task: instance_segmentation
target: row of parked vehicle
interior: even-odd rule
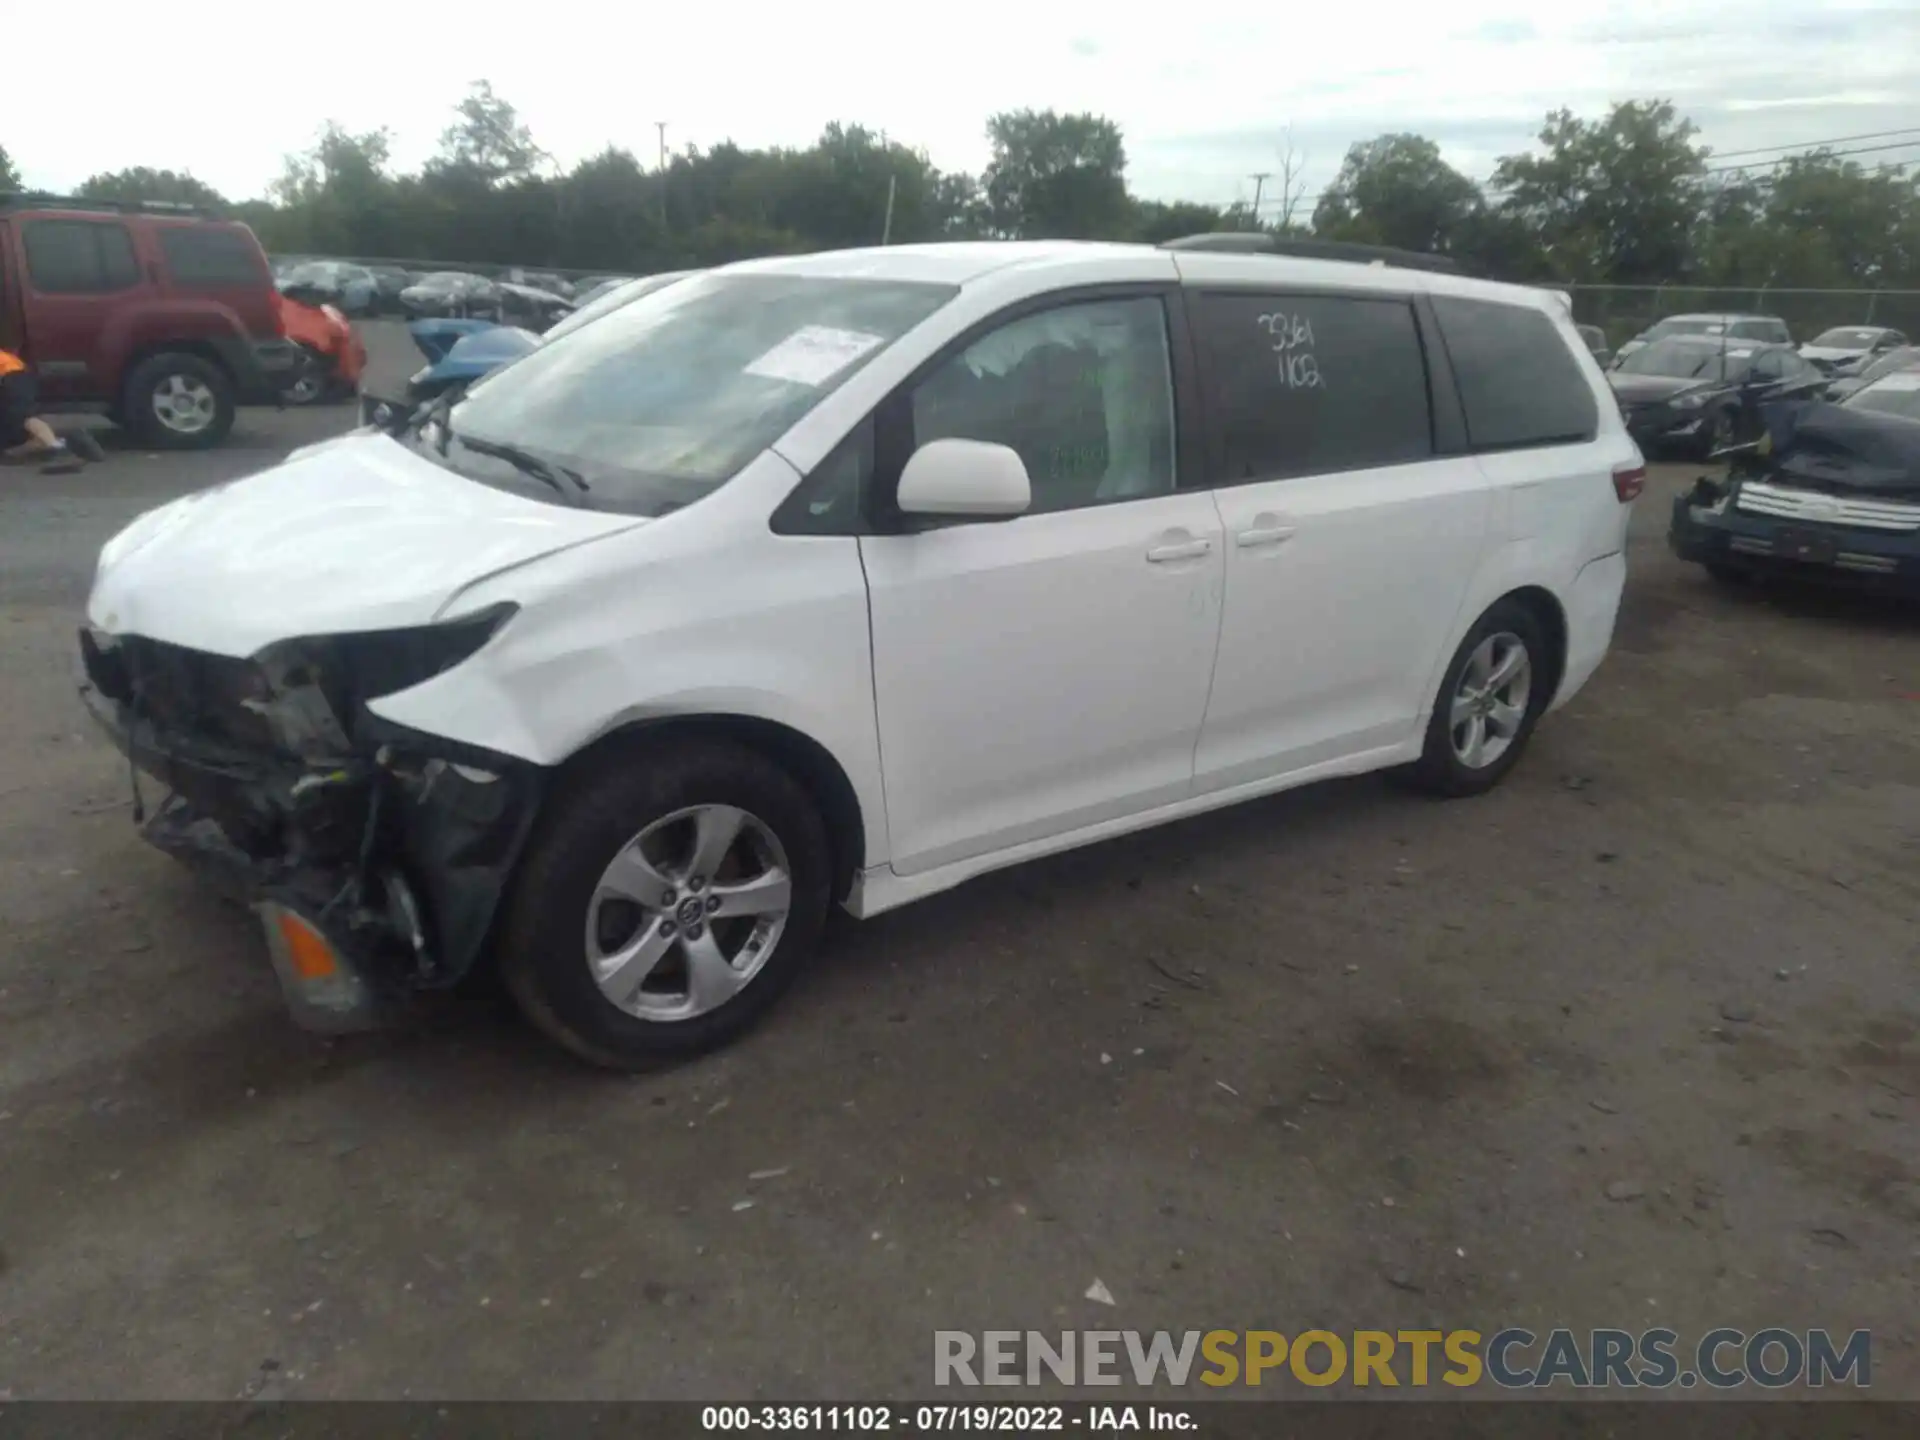
[[[1887,377],[1920,367],[1920,351],[1897,329],[1864,325],[1834,327],[1796,348],[1786,322],[1779,317],[1738,314],[1687,314],[1668,317],[1621,345],[1617,353],[1603,357],[1595,343],[1596,327],[1579,327],[1603,365],[1634,439],[1647,451],[1680,451],[1705,459],[1753,437],[1759,428],[1758,407],[1764,401],[1796,398],[1846,400],[1857,395],[1866,407],[1888,405],[1903,413],[1907,391],[1881,385]]]
[[[627,277],[593,276],[573,282],[551,272],[514,269],[497,278],[459,270],[414,271],[394,266],[360,264],[343,260],[298,258],[275,261],[275,282],[284,291],[291,286],[322,296],[351,319],[388,315],[415,318],[448,316],[486,318],[542,329]]]

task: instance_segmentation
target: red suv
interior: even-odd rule
[[[49,410],[102,410],[148,445],[171,450],[212,446],[227,436],[238,403],[274,403],[299,364],[300,352],[284,335],[267,258],[248,226],[170,207],[121,205],[0,194],[0,347],[20,354],[35,368],[42,405]]]

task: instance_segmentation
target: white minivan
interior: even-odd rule
[[[363,1026],[493,958],[529,1019],[586,1060],[622,1067],[690,1054],[732,1037],[771,1004],[811,956],[831,904],[867,917],[1005,865],[1330,776],[1394,767],[1444,795],[1483,792],[1516,763],[1538,718],[1580,689],[1607,651],[1624,580],[1624,538],[1643,463],[1567,310],[1548,292],[1378,264],[1083,243],[976,243],[852,251],[748,262],[684,278],[546,345],[395,435],[359,432],[145,514],[103,547],[81,638],[86,703],[151,784],[148,839],[225,877],[255,905],[293,1014],[318,1029]]]

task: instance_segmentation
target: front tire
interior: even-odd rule
[[[802,969],[816,947],[830,902],[830,849],[824,825],[806,790],[783,769],[756,751],[727,741],[680,739],[611,751],[555,792],[513,886],[500,935],[499,962],[508,990],[532,1024],[585,1060],[612,1069],[636,1069],[696,1056],[738,1037],[768,1009]]]
[[[121,409],[138,442],[155,449],[182,450],[208,448],[221,442],[230,432],[236,415],[232,382],[219,367],[198,356],[182,352],[169,352],[151,356],[138,363],[125,378]]]
[[[1406,779],[1419,789],[1447,798],[1481,794],[1498,784],[1517,763],[1550,696],[1547,686],[1549,647],[1545,631],[1532,609],[1514,599],[1504,599],[1490,608],[1466,635],[1448,666],[1429,719],[1421,757],[1406,771]]]

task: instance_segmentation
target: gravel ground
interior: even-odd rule
[[[1913,1298],[1920,1290],[1920,925],[1920,615],[1807,592],[1720,590],[1663,549],[1665,507],[1689,471],[1660,467],[1634,521],[1629,592],[1612,658],[1498,793],[1470,803],[1425,803],[1370,779],[1324,785],[1003,873],[840,934],[768,1024],[732,1051],[662,1076],[613,1079],[558,1058],[484,993],[458,998],[414,1030],[328,1043],[289,1028],[250,917],[215,900],[132,834],[124,768],[86,728],[70,689],[72,637],[98,543],[149,504],[252,469],[349,419],[342,410],[248,413],[228,448],[197,458],[120,453],[78,478],[0,471],[0,917],[0,1395],[27,1397],[899,1397],[929,1393],[935,1328],[1400,1328],[1818,1326],[1874,1330],[1874,1392],[1920,1398]],[[377,363],[400,374],[411,357],[382,332]],[[1098,1277],[1115,1306],[1082,1298]]]

